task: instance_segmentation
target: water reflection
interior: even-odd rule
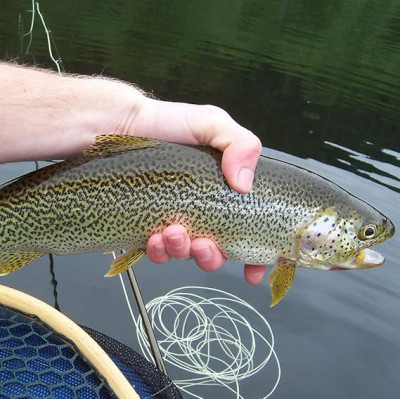
[[[102,73],[135,82],[161,98],[199,103],[213,103],[224,107],[237,119],[261,137],[264,145],[303,157],[309,157],[337,165],[323,141],[330,141],[356,150],[361,142],[371,142],[381,147],[399,151],[400,101],[400,2],[383,0],[315,2],[271,0],[267,2],[240,0],[183,4],[178,0],[133,2],[122,0],[110,11],[109,0],[72,1],[66,2],[43,2],[42,7],[67,71],[81,73]],[[23,61],[32,62],[32,58],[23,56],[15,27],[19,18],[24,21],[25,32],[29,26],[31,15],[26,11],[29,1],[5,2],[0,19],[0,42],[5,50],[2,57],[18,57]],[[45,38],[39,24],[34,28],[32,50],[38,63],[51,66],[48,57]]]
[[[355,172],[368,178],[373,181],[377,182],[394,190],[400,193],[400,153],[393,150],[377,148],[374,144],[369,142],[365,143],[371,150],[369,155],[362,153],[329,141],[325,141],[326,144],[336,149],[340,150],[340,152],[336,152],[338,155],[337,161],[342,164],[342,168]],[[380,160],[372,158],[372,155],[378,156]]]

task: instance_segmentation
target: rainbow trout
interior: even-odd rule
[[[0,191],[0,274],[7,274],[48,253],[63,255],[83,252],[125,250],[112,264],[106,276],[113,276],[132,266],[144,255],[147,241],[152,234],[160,232],[168,225],[179,223],[186,227],[191,238],[204,237],[212,238],[226,257],[237,262],[255,264],[276,264],[269,277],[273,306],[282,299],[292,285],[297,265],[321,270],[369,268],[382,265],[385,259],[370,247],[391,237],[395,230],[390,220],[372,207],[331,182],[313,173],[286,163],[261,156],[256,170],[253,189],[249,194],[238,194],[229,187],[221,171],[221,153],[209,147],[181,145],[149,139],[115,135],[99,135],[94,144],[79,157],[46,167],[26,175],[4,187]]]

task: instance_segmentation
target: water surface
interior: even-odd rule
[[[103,74],[133,82],[162,99],[219,105],[262,139],[265,154],[308,168],[332,180],[385,213],[400,228],[400,136],[400,2],[386,0],[320,1],[188,1],[72,0],[68,2],[41,1],[41,8],[67,72]],[[329,398],[394,398],[400,395],[400,359],[399,240],[397,236],[378,247],[387,259],[385,267],[363,271],[323,272],[299,269],[294,286],[283,302],[269,310],[269,290],[266,282],[255,288],[244,283],[241,266],[229,263],[221,270],[212,274],[203,273],[191,262],[173,262],[160,266],[144,261],[135,269],[146,301],[180,286],[194,284],[230,291],[252,305],[271,323],[276,339],[276,350],[282,365],[282,380],[272,397]],[[88,325],[137,349],[137,341],[118,279],[103,279],[112,258],[99,254],[55,258],[58,298],[61,310],[77,322]],[[29,31],[31,1],[5,1],[0,16],[0,49],[2,58],[53,67],[48,55],[46,39],[39,21],[35,24],[30,49],[25,55],[30,38],[20,33]],[[27,268],[1,279],[1,283],[23,290],[53,304],[54,299],[47,259],[43,258]],[[263,397],[275,371],[270,369],[241,382],[244,397]],[[34,168],[33,162],[0,166],[0,180],[5,181]],[[230,397],[225,389],[199,389],[203,396]],[[179,378],[179,370],[170,369],[171,378]]]

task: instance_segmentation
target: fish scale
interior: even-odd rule
[[[225,256],[235,261],[254,264],[278,263],[270,281],[271,287],[275,285],[284,296],[293,279],[296,265],[319,269],[329,266],[365,267],[361,260],[365,249],[393,235],[395,229],[389,220],[372,207],[351,195],[340,187],[313,173],[277,160],[261,157],[256,170],[252,192],[240,195],[230,188],[221,172],[221,152],[206,146],[191,146],[140,138],[115,135],[102,135],[97,137],[96,143],[79,157],[43,168],[20,178],[0,190],[0,273],[6,274],[47,253],[62,254],[123,249],[128,252],[116,260],[107,275],[114,275],[129,267],[144,254],[147,241],[152,234],[162,232],[168,225],[179,223],[186,227],[191,238],[202,237],[212,238]],[[357,232],[369,221],[374,224],[379,235],[370,240],[360,240]],[[333,227],[328,228],[320,219],[331,213]],[[321,240],[321,235],[332,243],[315,248],[313,243]],[[354,228],[345,231],[338,227],[341,220]],[[340,238],[335,245],[331,236],[338,231]],[[324,233],[315,232],[320,227]]]

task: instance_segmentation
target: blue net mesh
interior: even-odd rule
[[[112,359],[135,389],[141,398],[164,399],[178,399],[182,398],[181,393],[169,378],[143,357],[125,345],[103,334],[87,327],[81,326],[107,353]]]
[[[26,314],[0,304],[0,398],[116,398],[115,394],[105,380],[89,362],[79,352],[75,345],[64,336],[51,330],[47,325],[35,316]],[[125,376],[141,398],[181,398],[180,392],[168,377],[159,371],[148,361],[128,347],[117,341],[105,335],[86,327],[82,327],[106,352]]]
[[[26,315],[4,306],[0,306],[0,397],[5,398],[116,398],[114,393],[103,378],[77,350],[74,344],[61,335],[52,331],[49,327],[34,316]]]

